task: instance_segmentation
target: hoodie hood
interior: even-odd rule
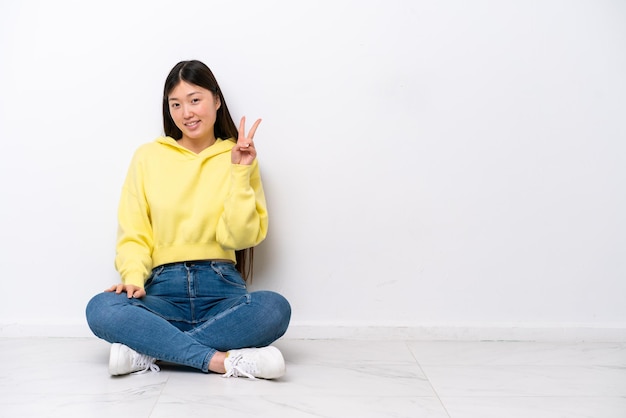
[[[190,150],[182,146],[174,139],[168,136],[166,137],[158,137],[155,142],[175,150],[183,155],[193,158],[208,158],[231,151],[231,150],[235,144],[232,140],[225,140],[221,138],[217,138],[215,143],[197,154]]]

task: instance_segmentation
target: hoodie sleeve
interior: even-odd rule
[[[152,268],[152,259],[153,239],[149,209],[144,191],[141,160],[136,152],[129,168],[122,190],[118,211],[118,230],[116,250],[115,266],[120,274],[122,283],[142,287]]]
[[[224,204],[224,210],[217,225],[216,238],[223,248],[231,250],[240,250],[256,246],[266,238],[268,225],[268,217],[264,192],[261,181],[257,159],[252,165],[245,165],[231,164],[231,173],[230,189]]]

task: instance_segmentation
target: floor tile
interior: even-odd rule
[[[218,417],[238,418],[259,417],[281,417],[298,418],[302,417],[349,418],[409,417],[438,418],[449,418],[438,399],[434,398],[370,396],[309,396],[305,395],[295,396],[221,396],[196,398],[188,397],[178,398],[164,394],[150,417],[155,418],[169,418],[174,416],[197,417],[206,417],[209,410],[211,416]]]
[[[626,372],[624,368],[608,366],[428,366],[422,366],[429,380],[437,394],[442,397],[450,397],[473,396],[481,397],[508,396],[543,396],[564,397],[587,396],[606,396],[621,397],[626,396]]]
[[[193,371],[171,371],[167,387],[163,391],[164,395],[182,396],[186,393],[198,392],[201,397],[210,394],[222,396],[244,395],[249,396],[298,396],[304,394],[311,396],[393,396],[416,397],[434,397],[435,393],[417,364],[323,365],[289,364],[286,376],[272,381],[226,378],[213,374],[207,375]]]
[[[286,357],[287,373],[283,378],[271,381],[228,378],[171,365],[162,365],[162,372],[110,377],[107,371],[109,344],[95,338],[0,338],[0,417],[127,417],[139,418],[172,417],[295,417],[345,417],[522,418],[609,418],[626,417],[626,344],[596,343],[470,342],[311,340],[281,340],[276,343]]]
[[[586,397],[506,397],[488,398],[478,397],[446,398],[442,399],[451,418],[582,418],[624,418],[626,414],[626,398],[620,397]]]
[[[425,365],[561,365],[565,366],[572,365],[583,366],[600,365],[626,367],[626,343],[560,343],[538,342],[407,342],[408,346],[420,364]]]
[[[383,362],[389,364],[415,363],[415,358],[405,341],[366,341],[344,340],[279,340],[275,345],[279,347],[290,364],[353,364],[357,363],[364,364],[379,363]]]
[[[15,393],[8,397],[0,397],[0,416],[9,418],[34,417],[50,417],[77,418],[88,417],[92,418],[129,417],[149,417],[159,398],[160,392],[159,388],[153,387],[130,393],[107,393],[86,395],[78,393],[60,393],[43,395],[36,393]]]

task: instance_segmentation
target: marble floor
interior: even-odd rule
[[[163,366],[162,371],[112,378],[107,374],[108,344],[94,338],[0,338],[0,417],[168,417],[186,417],[334,417],[533,418],[579,417],[602,418],[626,418],[626,343],[444,342],[400,341],[305,340],[288,339],[277,342],[287,361],[287,375],[276,381],[223,378],[173,366]]]

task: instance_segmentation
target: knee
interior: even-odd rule
[[[112,316],[114,316],[116,311],[115,306],[119,304],[119,294],[105,292],[96,295],[89,301],[86,307],[86,317],[88,325],[95,334],[98,335],[98,330],[102,328],[103,325],[109,323]]]
[[[285,297],[277,293],[268,291],[262,291],[262,296],[264,300],[263,303],[268,314],[268,322],[270,322],[276,332],[275,339],[277,339],[283,335],[287,330],[291,316],[291,305]]]
[[[86,307],[86,318],[89,325],[91,326],[93,322],[97,321],[98,317],[102,314],[103,310],[105,296],[104,292],[93,297],[88,303]]]
[[[290,322],[291,314],[291,306],[287,299],[280,294],[280,301],[279,305],[282,313],[282,319],[280,324],[277,338],[283,336],[286,332]]]
[[[291,314],[291,306],[287,299],[283,296],[279,294],[275,294],[277,295],[277,301],[276,303],[277,307],[282,313],[283,318],[285,318],[287,323],[287,325],[290,320]]]

